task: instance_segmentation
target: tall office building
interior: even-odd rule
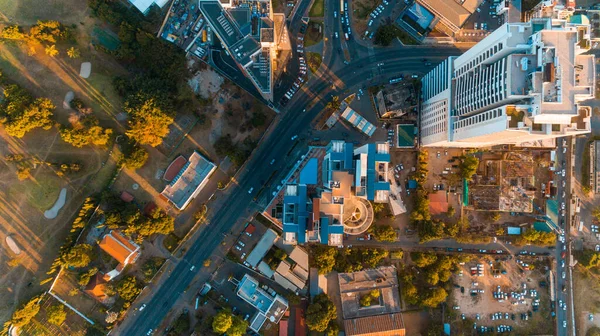
[[[594,56],[582,54],[590,49],[590,23],[584,15],[573,15],[566,19],[546,18],[535,18],[525,23],[506,23],[459,57],[450,57],[422,78],[421,140],[422,146],[481,147],[502,144],[515,144],[590,132],[591,107],[579,105],[584,100],[594,98],[595,79]]]

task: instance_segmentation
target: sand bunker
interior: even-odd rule
[[[8,236],[6,238],[6,242],[11,251],[15,254],[18,255],[21,253],[21,250],[13,239],[12,237]]]
[[[48,219],[53,219],[57,216],[59,211],[65,204],[67,192],[67,188],[62,188],[60,192],[59,196],[52,208],[44,212],[44,216]]]
[[[66,93],[63,103],[63,108],[67,109],[71,109],[70,104],[74,98],[75,96],[73,91],[70,91]]]
[[[83,78],[87,78],[90,76],[91,72],[91,66],[92,66],[90,62],[85,62],[81,64],[80,75]]]

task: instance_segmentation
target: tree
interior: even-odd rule
[[[314,249],[314,257],[313,261],[314,265],[318,268],[320,274],[326,274],[331,272],[336,262],[337,251],[334,247],[319,245]]]
[[[86,286],[89,282],[92,277],[98,272],[98,268],[94,267],[93,267],[88,270],[89,271],[84,272],[79,275],[78,283],[82,286]]]
[[[587,336],[600,336],[600,327],[594,326],[587,330],[586,335]]]
[[[596,219],[600,221],[600,207],[597,207],[592,210],[592,216],[596,218]]]
[[[369,307],[371,304],[372,298],[371,296],[367,294],[368,295],[363,295],[360,299],[360,305],[363,307]]]
[[[14,312],[9,323],[16,327],[21,327],[29,323],[31,319],[37,315],[40,309],[39,300],[40,302],[40,297],[34,297],[29,301]]]
[[[379,226],[372,226],[370,230],[374,237],[377,241],[388,242],[392,242],[396,241],[397,236],[396,232],[391,225],[381,225]]]
[[[67,253],[63,254],[61,258],[63,266],[68,268],[71,267],[78,268],[85,267],[91,262],[93,255],[92,246],[88,244],[79,244],[72,247]]]
[[[222,310],[215,315],[213,319],[212,326],[213,331],[218,334],[223,334],[227,332],[231,327],[233,323],[232,316],[231,312],[228,309]]]
[[[496,211],[491,213],[489,217],[492,222],[498,222],[500,220],[501,216],[499,212]]]
[[[64,305],[60,304],[56,304],[51,306],[46,309],[47,319],[48,322],[53,324],[59,326],[66,320],[67,314],[67,313],[64,308]]]
[[[318,295],[314,298],[313,303],[309,305],[306,311],[306,323],[310,331],[324,332],[328,327],[331,320],[335,320],[337,316],[337,312],[336,307],[327,295],[323,293]]]
[[[76,122],[69,126],[64,126],[60,128],[60,133],[62,140],[73,145],[74,146],[80,148],[87,145],[94,144],[92,145],[104,146],[108,143],[113,132],[112,129],[104,129],[100,126],[96,117],[92,115],[86,115]]]
[[[325,332],[327,336],[336,336],[339,334],[340,330],[339,326],[334,318],[329,323],[327,328]]]
[[[57,50],[55,45],[49,45],[45,47],[45,52],[48,56],[53,57],[57,56],[59,53],[59,51]]]
[[[454,217],[456,213],[456,209],[452,206],[449,206],[447,212],[447,216],[450,217]]]
[[[380,25],[375,34],[374,39],[374,44],[385,46],[389,46],[392,42],[398,35],[398,28],[393,25],[394,24],[386,24]]]
[[[23,33],[18,25],[14,25],[12,26],[6,26],[0,33],[0,38],[4,39],[13,40],[22,40],[25,38],[25,34]]]
[[[539,231],[533,228],[529,228],[523,232],[516,243],[521,244],[532,244],[544,246],[550,246],[555,245],[556,239],[556,235],[551,232],[547,232]]]
[[[124,109],[130,115],[129,126],[129,130],[125,133],[131,138],[143,145],[148,145],[155,147],[161,144],[164,138],[169,132],[169,127],[174,121],[173,117],[157,102],[156,98],[143,94],[139,94],[125,102]]]
[[[138,280],[135,276],[128,276],[119,281],[116,290],[120,297],[127,302],[133,301],[141,291]]]
[[[242,336],[246,334],[246,331],[248,327],[248,323],[238,315],[234,315],[236,316],[233,316],[231,326],[228,328],[226,332],[228,336]]]
[[[472,177],[476,172],[477,168],[479,164],[479,160],[477,157],[470,155],[466,155],[468,156],[461,156],[459,166],[460,176],[468,181],[472,181]]]
[[[333,96],[331,101],[326,104],[326,108],[334,111],[339,110],[341,106],[341,102],[339,100],[339,96]]]
[[[152,257],[145,262],[142,267],[142,273],[143,273],[146,280],[151,280],[158,271],[165,261],[166,260],[160,257]]]
[[[182,313],[177,319],[174,323],[172,330],[172,332],[168,335],[181,335],[188,331],[190,328],[190,321],[189,314],[187,313]]]
[[[79,49],[74,47],[69,47],[71,48],[67,49],[67,54],[69,58],[75,59],[80,57],[80,53]]]
[[[117,321],[118,317],[118,314],[115,312],[108,311],[106,315],[105,322],[109,324],[111,324]]]
[[[39,98],[34,100],[32,96],[26,91],[17,85],[11,84],[4,87],[4,99],[0,105],[0,123],[3,124],[7,132],[11,136],[21,138],[28,132],[36,128],[41,128],[48,130],[53,126],[52,118],[54,106],[50,100],[46,98]]]
[[[412,252],[411,254],[411,258],[417,267],[423,268],[433,264],[437,261],[437,257],[438,258],[436,254],[432,252]]]
[[[131,234],[136,233],[143,237],[146,237],[156,233],[166,235],[174,231],[174,218],[170,216],[164,211],[156,207],[152,212],[149,217],[141,219],[129,225],[125,231],[126,233]]]
[[[123,165],[128,168],[133,170],[138,169],[144,166],[147,161],[149,155],[146,149],[135,144],[131,150],[127,153],[122,160]]]
[[[423,293],[423,298],[420,305],[431,308],[436,308],[440,304],[445,301],[447,297],[447,291],[443,288],[437,287]]]

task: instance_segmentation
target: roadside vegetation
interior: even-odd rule
[[[306,33],[304,37],[304,47],[309,47],[318,43],[322,42],[323,38],[323,23],[319,21],[314,21],[309,23]]]
[[[309,17],[313,18],[314,17],[323,17],[324,15],[324,0],[314,0],[314,2],[310,9],[309,13]]]
[[[362,248],[358,247],[352,248],[344,248],[340,249],[330,246],[318,245],[312,249],[312,266],[318,268],[320,274],[326,274],[334,270],[345,273],[359,271],[366,268],[374,268],[381,265],[382,261],[389,256],[389,251],[378,248]]]
[[[458,268],[459,262],[468,262],[471,256],[463,255],[439,255],[432,252],[413,252],[410,255],[415,267],[410,268],[406,267],[398,273],[401,284],[401,294],[404,301],[410,305],[428,308],[435,308],[440,304],[446,301],[449,291],[451,290],[449,281],[452,275]]]
[[[391,22],[387,22],[387,23],[380,25],[375,33],[374,38],[374,44],[382,46],[389,46],[397,37],[404,45],[416,45],[417,43],[410,35],[401,29]]]
[[[314,52],[307,52],[305,53],[307,61],[307,64],[309,68],[312,73],[316,73],[320,66],[322,62],[322,58],[321,54]]]
[[[328,336],[334,336],[339,334],[339,327],[336,322],[337,312],[336,306],[326,294],[323,293],[316,296],[313,300],[312,304],[309,305],[306,311],[306,323],[309,329],[309,330],[317,332],[324,333]]]

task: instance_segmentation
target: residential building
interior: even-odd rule
[[[256,267],[263,258],[271,248],[278,236],[276,232],[270,229],[268,229],[250,253],[246,259],[246,262],[252,267]]]
[[[278,294],[272,295],[260,287],[258,281],[246,273],[237,285],[236,292],[237,295],[253,307],[257,309],[257,311],[249,321],[249,328],[258,333],[264,323],[268,320],[272,323],[278,324],[288,308],[288,304],[287,300]]]
[[[594,55],[583,54],[590,49],[590,22],[575,14],[567,19],[551,18],[534,18],[524,23],[506,23],[459,57],[450,57],[422,78],[421,143],[427,147],[443,146],[454,147],[483,147],[501,144],[516,144],[559,137],[589,133],[591,109],[581,102],[594,97],[595,79],[595,66]]]
[[[218,38],[225,49],[232,57],[238,67],[266,100],[273,101],[273,72],[274,62],[280,44],[288,44],[287,29],[285,23],[285,16],[281,13],[273,13],[270,0],[223,1],[207,0],[199,0],[199,8],[212,31]]]
[[[120,274],[127,265],[135,263],[141,254],[140,246],[125,237],[117,231],[112,230],[103,237],[99,244],[100,248],[112,257],[119,262],[118,266],[113,270],[104,275],[104,280],[109,281]]]
[[[95,299],[104,304],[110,297],[106,293],[106,286],[107,282],[104,278],[104,273],[98,272],[93,276],[91,277],[87,285],[85,287],[83,291]]]
[[[400,308],[400,301],[398,288],[397,269],[393,266],[386,266],[377,268],[350,273],[339,273],[338,278],[345,331],[346,335],[405,335],[405,329]],[[377,300],[373,299],[370,305],[366,307],[360,304],[361,296],[370,295],[373,290],[378,292]]]
[[[373,210],[370,202],[388,202],[390,186],[388,178],[389,148],[388,143],[371,143],[355,149],[351,143],[335,140],[330,142],[322,159],[311,158],[301,170],[298,179],[285,185],[284,190],[281,221],[283,232],[283,240],[285,244],[303,244],[309,242],[318,242],[332,246],[341,246],[344,233],[355,235],[365,232],[373,221]]]
[[[177,164],[183,157],[179,157],[170,165],[165,173],[165,178],[175,175],[161,193],[161,195],[174,205],[178,210],[184,210],[189,204],[200,192],[207,183],[211,175],[216,169],[216,165],[208,160],[195,150],[182,166]],[[172,170],[179,170],[177,174],[173,174]]]
[[[593,186],[594,193],[600,193],[600,140],[596,140],[591,144],[592,150],[590,157],[592,158],[593,166],[590,170],[592,170],[590,174],[592,178],[590,179]]]
[[[470,16],[476,9],[478,5],[478,0],[468,0],[459,2],[452,0],[417,0],[416,3],[427,11],[420,9],[417,13],[428,13],[423,17],[429,17],[430,15],[434,15],[436,20],[434,23],[436,29],[443,32],[449,36],[453,36],[458,31],[459,31]],[[418,7],[413,6],[412,10],[415,12]]]

